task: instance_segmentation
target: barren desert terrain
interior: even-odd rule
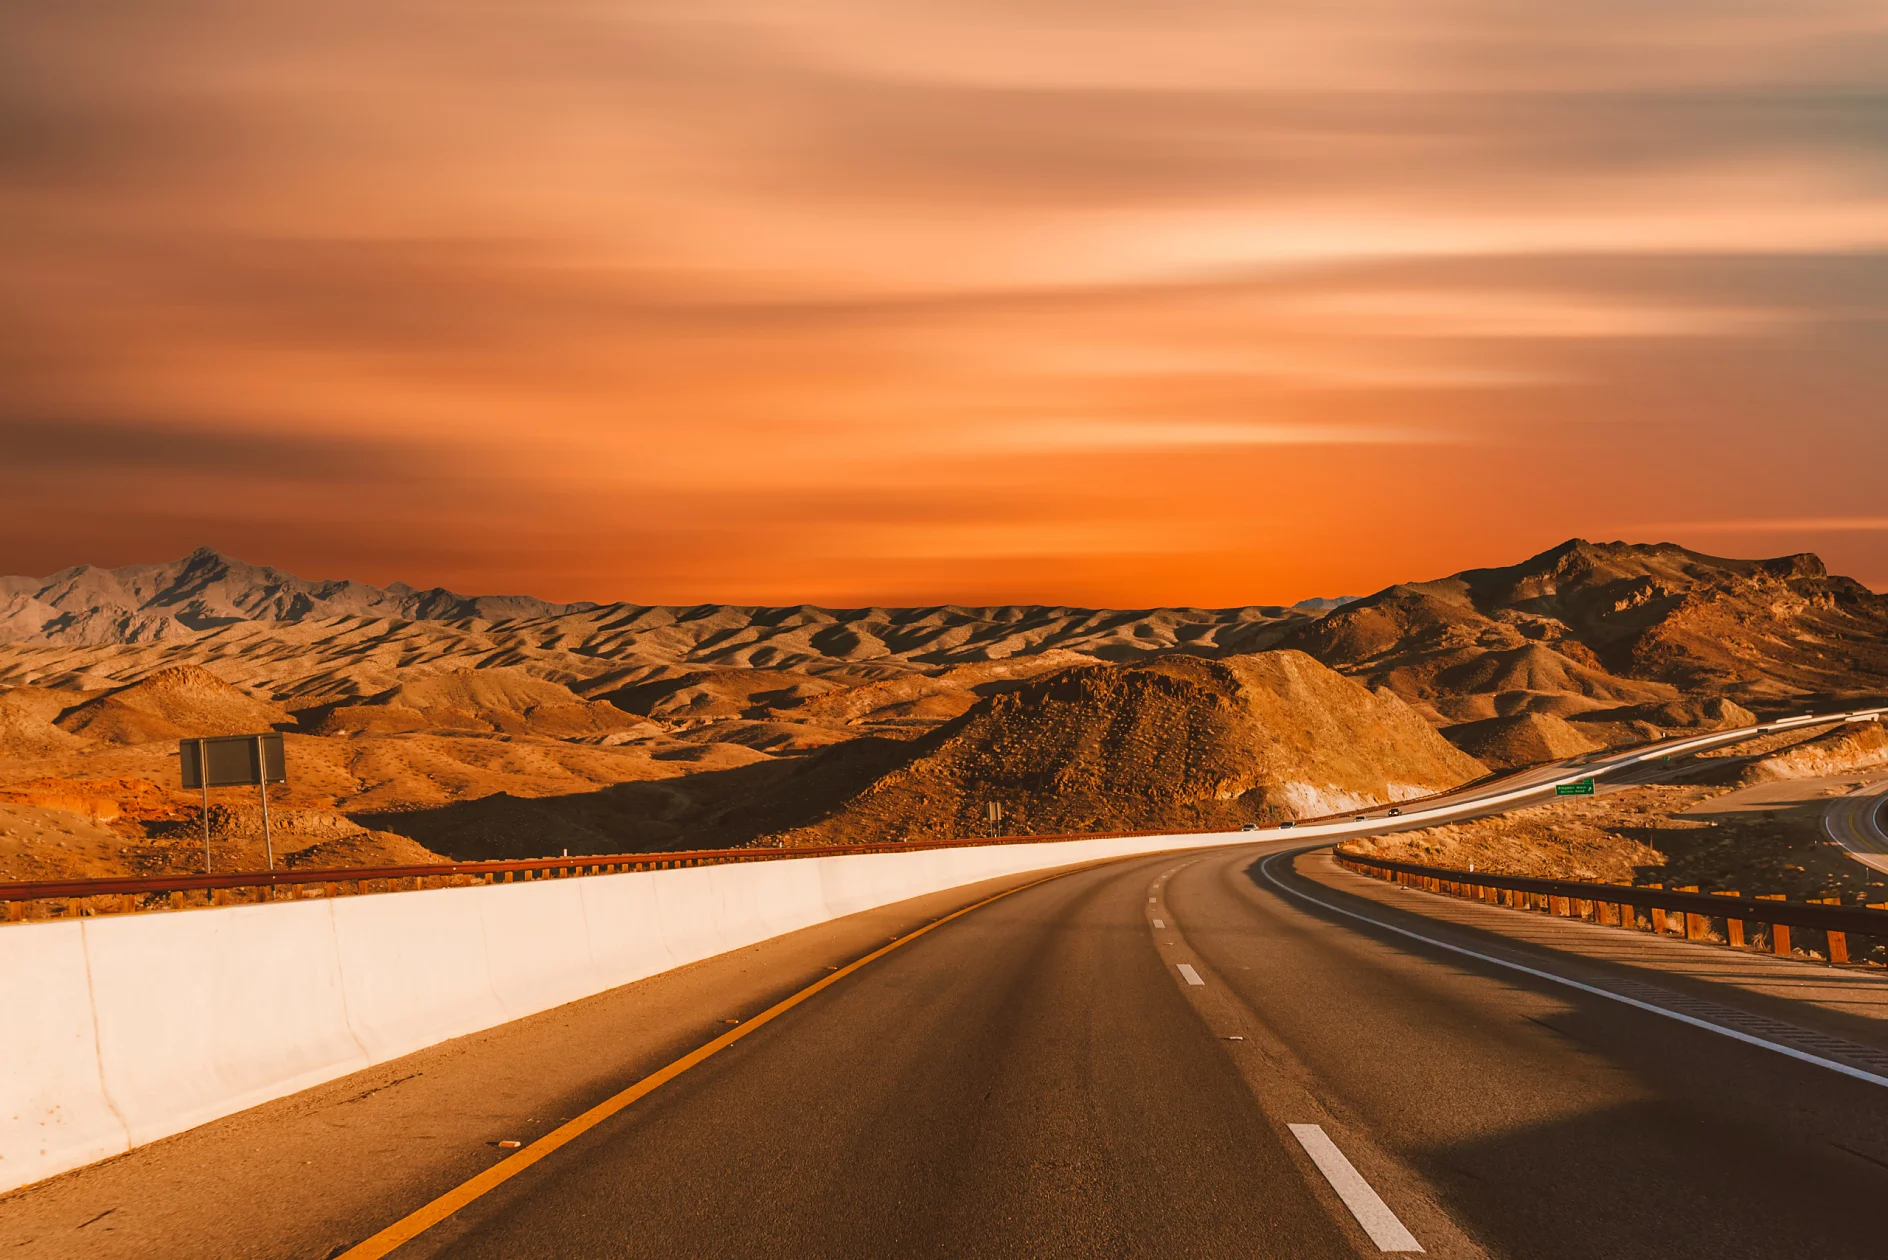
[[[849,843],[982,833],[985,802],[1004,803],[1007,830],[1030,833],[1216,826],[1312,814],[1426,792],[1499,770],[1687,729],[1730,727],[1813,700],[1888,693],[1888,600],[1802,556],[1764,561],[1723,560],[1671,547],[1572,542],[1511,567],[1392,587],[1363,599],[1221,609],[1105,610],[1042,606],[891,608],[593,605],[306,580],[203,550],[174,563],[0,581],[0,879],[191,869],[202,863],[198,798],[177,788],[176,740],[197,735],[285,731],[292,781],[272,794],[277,850],[299,865],[778,844]],[[211,819],[220,864],[260,863],[260,811],[251,792],[218,790]]]

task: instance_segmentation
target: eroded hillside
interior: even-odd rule
[[[1517,766],[1688,729],[1736,726],[1806,700],[1888,693],[1888,602],[1805,557],[1726,561],[1679,549],[1574,541],[1517,565],[1391,588],[1365,599],[1223,609],[1102,610],[1046,606],[889,608],[581,605],[303,579],[202,551],[178,563],[0,581],[0,786],[16,809],[66,809],[130,842],[162,844],[198,807],[175,787],[177,738],[270,729],[287,732],[293,770],[280,815],[314,853],[373,858],[376,834],[462,856],[718,846],[788,836],[797,841],[973,832],[984,801],[1004,798],[1012,831],[1214,826],[1381,799],[1461,773],[1465,752],[1493,767]],[[1296,660],[1293,707],[1259,723],[1262,660]],[[1369,722],[1382,752],[1414,767],[1400,778],[1344,733],[1360,694],[1382,711]],[[260,832],[242,800],[217,805],[233,854]],[[1283,751],[1320,706],[1334,724],[1293,762]]]

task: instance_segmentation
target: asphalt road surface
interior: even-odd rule
[[[1826,806],[1823,821],[1824,830],[1857,861],[1881,871],[1888,872],[1888,780],[1860,787],[1846,796],[1835,799]]]
[[[427,1050],[26,1189],[0,1200],[0,1251],[25,1256],[381,1256],[371,1235],[456,1194],[391,1255],[531,1257],[1326,1257],[1420,1250],[1445,1257],[1888,1257],[1888,1035],[1863,1018],[1795,1043],[1855,1062],[1867,1070],[1843,1072],[1561,983],[1616,964],[1538,948],[1517,970],[1512,932],[1410,912],[1380,886],[1331,871],[1307,828],[1236,847],[1108,862],[1025,885],[855,966],[861,954],[997,888],[946,894],[841,920]],[[1541,768],[1341,829],[1393,830],[1512,807],[1575,772],[1617,780],[1669,772],[1657,750]],[[552,1150],[556,1128],[641,1079],[640,1096]],[[1660,1006],[1659,972],[1618,965],[1642,1002]],[[1677,987],[1670,1008],[1716,1018]],[[503,1135],[525,1140],[517,1157],[493,1145]]]
[[[1304,880],[1277,846],[1121,862],[1062,876],[994,902],[892,951],[680,1075],[398,1249],[398,1256],[1350,1256],[1418,1246],[1430,1254],[1530,1257],[1882,1256],[1888,1253],[1888,1088],[1397,935],[1290,895],[1279,883],[1389,923],[1399,912]],[[1474,941],[1475,933],[1407,915],[1428,936]]]

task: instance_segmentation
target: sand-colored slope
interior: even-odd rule
[[[568,739],[593,736],[633,728],[639,720],[604,701],[585,701],[562,685],[539,678],[515,665],[481,669],[457,669],[418,676],[359,705],[339,706],[320,717],[313,728],[320,734],[337,735],[365,732],[388,733],[399,731],[493,731]]]
[[[1493,769],[1508,769],[1562,759],[1600,750],[1604,746],[1572,724],[1551,714],[1525,713],[1450,726],[1442,732],[1456,747]]]
[[[86,700],[85,694],[32,687],[0,688],[0,761],[33,758],[81,748],[85,741],[56,725],[60,713]]]
[[[207,736],[254,733],[271,730],[288,720],[286,710],[252,696],[201,667],[186,665],[162,670],[140,681],[74,707],[58,717],[57,727],[71,734],[104,743],[135,744]]]
[[[964,717],[913,745],[905,761],[835,808],[826,817],[785,837],[794,844],[978,833],[986,801],[1000,801],[1015,833],[1235,825],[1412,797],[1477,778],[1485,768],[1441,739],[1419,716],[1391,695],[1375,695],[1299,653],[1275,652],[1214,660],[1178,655],[1134,666],[1103,665],[1064,671],[985,700]]]

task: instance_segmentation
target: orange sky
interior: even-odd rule
[[[1839,570],[1888,587],[1888,143],[1888,9],[1850,0],[1743,6],[1677,3],[1005,3],[660,3],[119,0],[9,14],[0,43],[0,571],[172,558],[202,543],[303,574],[638,602],[1241,604],[1345,593],[1521,557],[1571,536],[1677,541],[1723,555],[1818,550]]]

